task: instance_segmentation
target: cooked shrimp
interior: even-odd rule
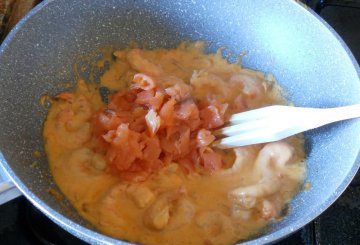
[[[177,229],[182,226],[190,222],[193,216],[195,211],[193,205],[190,200],[189,200],[184,197],[185,193],[183,188],[179,188],[174,190],[168,191],[160,195],[157,199],[145,213],[143,219],[145,225],[150,228],[158,230],[172,230]]]
[[[230,217],[218,211],[203,211],[196,216],[195,221],[198,226],[203,229],[203,230],[206,234],[210,240],[216,243],[216,241],[220,241],[225,237],[230,237],[232,236],[234,232],[234,228],[231,220]]]
[[[281,173],[285,172],[286,166],[291,160],[294,154],[294,150],[292,146],[284,142],[275,142],[267,144],[263,147],[258,156],[255,163],[254,172],[254,176],[258,176],[259,179],[256,184],[238,188],[229,193],[229,197],[238,203],[242,204],[242,206],[247,206],[242,203],[247,203],[248,199],[262,197],[270,195],[274,193],[280,189],[281,185]]]
[[[183,183],[183,179],[182,179],[180,174],[181,174],[179,165],[175,163],[170,163],[168,166],[163,169],[154,177],[154,181],[153,185],[157,187],[160,191],[164,191],[166,190],[179,188]]]
[[[130,185],[127,189],[127,194],[131,196],[136,204],[139,208],[144,208],[146,207],[154,200],[155,196],[154,194],[148,187],[140,185]]]
[[[139,49],[133,49],[128,52],[126,57],[132,68],[140,72],[151,75],[152,76],[159,76],[162,72],[162,68],[158,65],[153,63],[144,57],[143,51]]]
[[[276,178],[268,178],[268,177],[261,180],[257,183],[256,184],[250,185],[243,187],[239,187],[233,190],[229,193],[229,198],[233,201],[245,207],[247,206],[248,201],[253,202],[252,198],[255,198],[267,196],[273,194],[280,189],[280,181]]]
[[[166,88],[169,87],[173,86],[177,84],[181,84],[185,83],[184,80],[176,76],[171,75],[167,75],[163,74],[158,78],[158,83],[162,85],[162,86]]]
[[[249,208],[247,209],[235,204],[236,205],[232,205],[231,210],[231,217],[235,219],[236,220],[243,220],[245,221],[250,219],[252,215],[252,211],[251,208],[255,206],[256,203],[254,202],[254,206],[249,206]],[[253,200],[255,201],[257,200],[253,198]],[[252,205],[251,202],[250,204]]]
[[[265,219],[270,219],[275,218],[278,214],[278,213],[274,204],[268,200],[264,199],[262,202],[261,209],[261,217]]]
[[[168,225],[167,230],[174,230],[179,228],[191,222],[195,212],[195,207],[193,203],[188,198],[184,197],[177,200],[175,202],[170,210],[171,215],[170,216],[169,224]]]
[[[75,149],[82,146],[85,142],[89,141],[91,137],[91,132],[90,123],[86,122],[75,131],[69,132],[65,126],[66,125],[62,124],[57,125],[56,130],[54,133],[56,136],[59,143],[60,144],[65,148],[71,149]]]
[[[67,122],[66,123],[66,128],[70,131],[74,131],[78,129],[86,122],[90,119],[92,115],[92,111],[91,106],[87,99],[83,96],[78,96],[74,101],[72,104],[71,108],[73,112],[73,117]]]
[[[126,186],[122,184],[114,185],[111,190],[107,193],[101,201],[99,208],[99,223],[103,226],[107,227],[112,232],[113,232],[119,229],[124,229],[128,224],[128,223],[125,217],[126,210],[121,205],[121,204],[125,205],[126,204],[128,205],[129,201],[126,197],[125,189],[126,191]]]
[[[95,153],[88,148],[83,147],[73,151],[69,158],[67,165],[69,173],[70,172],[71,172],[81,175],[85,178],[87,178],[90,176],[94,176],[100,174],[100,172],[98,171],[104,170],[106,166],[106,162],[104,158],[104,157],[97,153]]]
[[[229,198],[235,203],[246,209],[254,207],[248,203],[255,203],[257,198],[265,197],[273,194],[279,190],[281,186],[281,181],[279,177],[282,170],[291,159],[293,156],[293,148],[288,144],[284,142],[274,142],[266,145],[260,152],[255,164],[254,169],[254,175],[261,179],[259,179],[256,184],[246,186],[242,186],[237,188],[233,190],[229,193]]]
[[[87,99],[83,96],[79,96],[77,97],[72,94],[68,93],[62,93],[58,97],[66,101],[60,105],[61,110],[57,113],[55,118],[56,122],[55,133],[58,139],[58,142],[67,148],[73,149],[81,146],[90,139],[91,135],[89,119],[90,120],[92,113],[91,106]]]
[[[217,95],[219,95],[219,97],[228,96],[230,92],[230,91],[227,85],[223,79],[214,74],[204,71],[197,72],[195,71],[192,75],[190,79],[190,84],[192,85],[193,89],[193,96],[198,99],[202,99],[206,98],[208,94]]]
[[[286,164],[290,163],[294,155],[294,148],[286,142],[280,141],[278,142],[274,142],[266,144],[261,151],[260,151],[255,164],[255,170],[260,176],[265,177],[270,176],[268,177],[273,177],[275,174],[275,172],[278,173],[282,171],[282,169],[286,168]]]
[[[243,146],[245,147],[240,147],[233,149],[233,150],[235,154],[235,160],[231,168],[222,170],[217,174],[223,175],[224,174],[229,175],[227,174],[232,174],[240,172],[247,163],[251,163],[256,157],[256,147],[252,146]]]
[[[230,87],[235,88],[242,87],[242,92],[251,99],[261,99],[264,95],[266,86],[265,83],[264,79],[260,77],[257,73],[252,72],[248,72],[247,73],[245,69],[240,73],[232,75],[229,81]]]

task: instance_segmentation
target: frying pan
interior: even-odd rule
[[[315,14],[297,2],[289,0],[278,1],[268,0],[229,1],[185,0],[180,1],[112,0],[75,0],[44,1],[34,9],[16,26],[3,43],[0,50],[0,135],[1,165],[18,189],[39,209],[66,230],[87,242],[100,244],[125,243],[98,233],[74,212],[66,201],[56,201],[48,190],[56,187],[50,174],[43,147],[42,126],[47,109],[39,104],[39,99],[43,94],[53,95],[63,90],[62,83],[76,80],[72,65],[82,56],[93,53],[103,47],[125,48],[131,40],[149,48],[164,47],[174,47],[184,40],[202,40],[208,42],[207,52],[212,52],[221,47],[226,47],[224,54],[233,62],[234,54],[247,51],[242,60],[242,65],[274,74],[280,84],[287,92],[287,98],[299,106],[316,107],[334,107],[360,103],[359,67],[349,50],[336,33]],[[273,242],[288,235],[305,225],[319,215],[335,201],[348,185],[359,168],[360,130],[360,120],[349,120],[311,131],[305,134],[308,166],[307,179],[311,184],[311,188],[300,192],[291,202],[289,214],[281,221],[270,226],[268,230],[244,243],[253,244]],[[33,151],[38,149],[42,156],[34,160]],[[83,61],[84,71],[91,66]]]

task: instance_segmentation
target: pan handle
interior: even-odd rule
[[[0,205],[1,205],[21,195],[23,195],[22,194],[18,188],[13,184],[8,176],[0,167]]]

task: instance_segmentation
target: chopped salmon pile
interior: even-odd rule
[[[210,147],[215,138],[210,131],[224,125],[224,115],[228,104],[222,104],[213,99],[196,102],[191,97],[191,86],[183,82],[165,88],[157,82],[155,78],[145,74],[139,73],[134,76],[131,86],[127,89],[110,95],[108,105],[100,109],[95,116],[94,121],[93,133],[97,140],[100,148],[106,152],[106,158],[110,169],[118,174],[122,179],[143,181],[152,173],[172,162],[178,163],[187,174],[199,168],[205,169],[212,173],[222,168],[223,162],[220,154],[216,152]]]

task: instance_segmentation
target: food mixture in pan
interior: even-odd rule
[[[114,61],[101,79],[101,84],[88,84],[79,79],[75,91],[59,93],[54,99],[44,126],[45,146],[51,170],[57,184],[81,215],[103,233],[120,239],[142,244],[232,244],[255,234],[268,224],[282,218],[287,204],[299,189],[304,180],[305,168],[302,138],[294,137],[282,141],[227,150],[216,149],[213,145],[215,138],[212,132],[226,124],[227,118],[232,114],[272,104],[285,104],[279,89],[272,77],[256,71],[242,68],[239,64],[231,64],[222,58],[221,52],[214,54],[204,54],[202,43],[184,44],[175,49],[158,49],[154,50],[128,49],[114,52]],[[105,91],[109,96],[100,96]]]

